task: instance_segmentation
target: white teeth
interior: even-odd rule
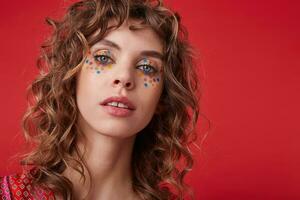
[[[106,104],[111,106],[123,108],[128,108],[128,106],[122,103],[116,102],[110,102]]]
[[[124,108],[128,108],[128,106],[122,103],[118,103],[118,107]]]
[[[117,107],[118,106],[118,102],[111,102],[107,104],[113,106]]]

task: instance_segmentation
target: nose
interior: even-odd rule
[[[113,87],[122,87],[128,90],[130,90],[134,88],[134,83],[132,75],[129,75],[129,74],[125,76],[118,75],[120,76],[115,76],[117,77],[113,79]]]

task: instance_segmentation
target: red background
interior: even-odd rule
[[[195,151],[196,160],[195,167],[188,177],[189,182],[195,190],[197,200],[222,200],[226,199],[235,200],[289,200],[300,199],[299,144],[300,137],[299,118],[300,86],[299,82],[300,46],[299,38],[300,32],[299,19],[300,1],[285,0],[277,1],[242,0],[219,0],[183,1],[168,0],[169,4],[182,15],[183,22],[189,30],[191,43],[199,50],[199,57],[198,61],[203,83],[202,113],[211,121],[211,128],[203,145],[202,151]],[[55,17],[59,16],[66,4],[62,0],[40,1],[26,1],[16,0],[11,3],[2,2],[0,9],[1,70],[0,77],[1,96],[0,103],[1,114],[0,132],[1,157],[0,175],[11,173],[17,170],[16,161],[11,157],[22,150],[22,138],[20,126],[21,117],[26,107],[25,92],[27,86],[36,74],[35,61],[39,51],[39,46],[46,37],[49,30],[44,22],[44,17],[48,16]],[[206,130],[207,122],[201,118],[198,125],[199,130]]]

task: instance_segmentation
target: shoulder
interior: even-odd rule
[[[40,188],[33,190],[32,179],[29,173],[33,173],[35,169],[31,169],[33,170],[25,170],[21,173],[17,173],[10,175],[0,177],[0,199],[4,199],[8,200],[15,199],[25,199],[32,200],[37,198],[33,198],[38,196],[38,199],[53,200],[55,199],[52,191],[47,191]],[[33,191],[35,191],[34,193],[33,195]]]

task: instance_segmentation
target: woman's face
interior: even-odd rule
[[[121,27],[110,32],[100,41],[92,46],[77,77],[77,89],[76,91],[77,105],[79,109],[79,123],[84,133],[88,131],[96,131],[97,133],[109,136],[123,138],[133,136],[147,126],[154,114],[163,89],[162,74],[162,57],[163,47],[159,38],[152,29],[147,28],[131,31],[128,26],[137,21],[126,21]]]

